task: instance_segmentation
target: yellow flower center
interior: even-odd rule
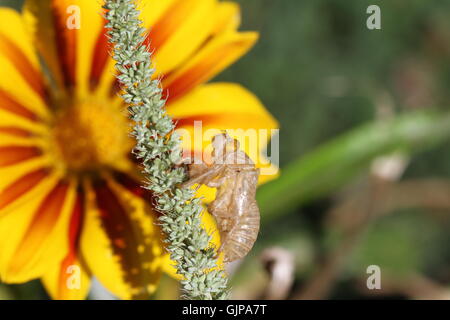
[[[129,128],[128,130],[126,115],[120,110],[106,104],[87,101],[88,102],[76,103],[65,108],[57,115],[55,126],[53,132],[56,144],[56,148],[60,157],[66,168],[71,171],[91,171],[96,170],[100,167],[117,167],[126,160],[131,148],[131,140],[128,136]]]

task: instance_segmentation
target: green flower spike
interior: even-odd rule
[[[130,118],[134,123],[133,135],[136,140],[136,145],[133,152],[137,158],[141,160],[144,167],[144,173],[148,181],[145,187],[155,194],[158,210],[164,214],[159,218],[162,229],[166,236],[167,247],[172,260],[176,262],[177,273],[182,276],[183,297],[189,299],[226,299],[228,295],[226,273],[217,267],[216,251],[211,244],[211,236],[201,225],[201,214],[203,209],[200,199],[195,198],[195,191],[189,188],[181,188],[180,184],[188,178],[184,167],[177,166],[181,161],[181,138],[174,132],[175,126],[165,109],[165,101],[162,97],[162,90],[159,80],[151,80],[155,71],[151,64],[151,54],[143,44],[145,31],[139,18],[136,2],[132,0],[106,0],[103,8],[107,10],[106,17],[108,23],[105,27],[114,47],[113,57],[116,62],[116,68],[119,73],[118,78],[125,92],[122,97],[128,106]]]

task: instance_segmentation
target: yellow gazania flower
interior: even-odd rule
[[[142,178],[130,152],[134,142],[128,136],[129,126],[113,72],[113,66],[103,28],[104,22],[99,1],[89,0],[27,0],[22,14],[0,7],[0,280],[7,283],[19,283],[40,277],[52,298],[65,299],[85,298],[91,277],[95,276],[105,287],[121,298],[141,297],[154,290],[162,270],[171,270],[161,242],[161,232],[154,223],[156,217],[151,208],[151,195],[139,186]],[[226,83],[204,84],[249,50],[258,38],[255,32],[238,32],[239,8],[235,3],[212,0],[142,0],[142,16],[147,28],[153,27],[149,35],[157,69],[168,98],[167,107],[170,114],[179,121],[178,126],[192,130],[193,120],[203,120],[204,129],[261,128],[277,128],[277,123],[253,95],[238,85]],[[70,14],[66,9],[72,5],[79,6],[81,14],[81,29],[69,29],[66,24]],[[268,141],[262,141],[259,147],[263,148]],[[207,217],[207,224],[211,226],[211,218]],[[81,281],[76,280],[80,271]]]

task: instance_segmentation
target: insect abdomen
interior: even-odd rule
[[[222,250],[225,256],[224,259],[225,262],[231,262],[246,256],[253,246],[258,236],[260,224],[260,216],[258,208],[256,204],[250,206],[249,211],[237,219],[234,226],[226,236],[226,238],[222,246]]]

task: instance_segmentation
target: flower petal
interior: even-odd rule
[[[47,169],[52,165],[51,158],[42,156],[43,157],[38,157],[25,161],[16,163],[16,164],[0,168],[0,177],[3,177],[0,180],[0,199],[3,195],[3,191],[9,186],[13,184],[22,177],[27,174],[37,170],[44,169],[48,171]]]
[[[6,8],[0,8],[0,54],[11,62],[23,78],[34,91],[43,98],[46,98],[45,84],[41,73],[38,59],[31,42],[31,39],[27,33],[22,18],[18,12],[12,9]]]
[[[146,39],[151,51],[154,52],[153,57],[153,61],[156,68],[155,77],[170,72],[189,59],[213,34],[217,28],[216,21],[218,13],[218,5],[217,0],[176,0],[158,2],[152,1],[142,4],[141,8],[145,27],[149,28],[149,32]],[[105,69],[109,74],[105,73],[98,90],[104,93],[113,88],[113,94],[117,84],[114,77],[113,63],[110,58]],[[104,51],[104,44],[98,48]],[[97,79],[99,71],[95,72]],[[99,59],[103,63],[104,57]]]
[[[32,135],[29,131],[24,130],[22,131],[18,128],[4,128],[4,132],[2,127],[0,125],[0,149],[11,146],[16,147],[33,147],[37,150],[36,155],[40,155],[43,153],[39,150],[48,142],[48,137],[44,137],[36,135]]]
[[[77,259],[76,256],[68,255],[61,263],[50,267],[41,279],[42,282],[47,292],[53,300],[85,300],[89,292],[91,282],[90,278],[90,274],[84,264]]]
[[[73,37],[68,36],[64,39],[63,34],[69,35],[62,20],[63,16],[60,14],[57,20],[55,13],[54,0],[26,0],[23,7],[23,13],[25,20],[27,30],[32,37],[34,43],[43,58],[45,63],[49,68],[55,80],[60,87],[64,84],[70,83],[69,78],[73,81],[73,77],[75,64],[70,62],[74,57],[73,52],[68,50],[68,45],[73,44]],[[67,66],[68,70],[63,70],[63,66]]]
[[[88,293],[90,285],[90,275],[85,264],[79,258],[79,243],[83,218],[85,210],[85,198],[83,190],[79,189],[77,193],[76,201],[71,214],[68,236],[69,251],[67,255],[61,263],[56,264],[46,272],[42,279],[42,281],[47,291],[53,299],[64,300],[78,300],[85,299]]]
[[[241,147],[252,159],[258,168],[271,168],[272,166],[262,154],[273,134],[272,130],[278,128],[278,124],[274,117],[266,110],[257,97],[239,85],[227,83],[214,83],[201,86],[182,98],[168,105],[168,111],[177,121],[177,129],[186,129],[183,147],[188,157],[200,156],[207,162],[212,151],[211,140],[213,136],[225,130],[241,143]],[[276,169],[274,167],[273,174],[261,175],[259,182],[261,183],[275,177]],[[194,128],[196,120],[201,127]],[[194,154],[188,154],[190,149]]]
[[[159,228],[155,227],[151,209],[143,200],[110,179],[106,181],[97,181],[89,188],[87,213],[81,240],[82,254],[93,275],[109,290],[122,299],[138,299],[147,298],[155,289],[161,273],[162,247]]]
[[[37,148],[32,146],[26,146],[9,145],[5,146],[0,146],[0,168],[9,166],[37,157],[41,155],[41,151]]]
[[[117,171],[113,172],[113,179],[124,188],[131,193],[137,197],[141,198],[146,201],[151,205],[152,197],[152,192],[149,190],[143,187],[139,181],[143,181],[145,179],[136,167],[137,166],[133,166],[130,170],[124,171],[125,172]],[[155,213],[157,216],[158,214],[156,211]]]
[[[258,34],[254,32],[242,32],[224,32],[211,40],[183,66],[164,79],[162,83],[168,94],[168,100],[173,101],[182,96],[198,85],[205,83],[238,59],[248,51],[255,43],[258,38]]]
[[[168,105],[168,111],[175,119],[182,119],[194,117],[226,115],[231,114],[239,117],[240,114],[250,116],[252,121],[249,122],[247,117],[247,126],[257,124],[262,128],[278,128],[278,122],[265,108],[257,97],[242,86],[232,83],[212,83],[201,86],[197,88],[181,99],[173,102]],[[233,122],[227,122],[227,124],[233,124]],[[253,118],[258,116],[260,119]]]
[[[10,156],[14,157],[22,157],[18,154],[14,154],[14,150],[15,148],[19,150],[24,149],[33,149],[34,151],[30,153],[31,158],[38,156],[44,155],[45,153],[41,151],[48,143],[48,128],[42,125],[30,123],[23,119],[9,114],[4,114],[0,109],[0,118],[3,114],[6,117],[0,120],[0,149],[6,149],[6,154],[10,148]],[[21,161],[12,160],[7,156],[10,162],[8,166]],[[7,161],[8,159],[2,159]],[[6,164],[0,165],[0,167]],[[2,163],[1,159],[0,163]]]
[[[0,126],[0,136],[10,136],[14,137],[25,138],[30,137],[31,133],[29,131],[11,126]]]
[[[24,13],[29,30],[34,37],[35,42],[45,61],[49,66],[57,82],[70,89],[75,88],[78,99],[84,98],[88,92],[89,86],[89,80],[93,54],[99,35],[103,34],[103,22],[101,5],[98,1],[86,0],[27,0],[24,7]]]
[[[2,114],[5,113],[11,114],[23,118],[20,120],[29,120],[29,122],[36,121],[37,118],[35,113],[25,107],[14,99],[8,94],[4,90],[0,90],[0,112],[2,112],[1,120],[5,119],[7,115]],[[10,124],[11,120],[7,119],[7,120],[2,121],[3,123]],[[15,120],[11,122],[16,122]]]
[[[138,2],[138,9],[141,13],[140,18],[143,22],[144,28],[149,29],[165,14],[166,14],[169,9],[172,9],[172,7],[178,0],[143,0]]]
[[[1,190],[0,197],[0,210],[7,206],[22,195],[30,190],[35,186],[39,184],[44,178],[48,176],[48,172],[45,168],[40,168],[24,175],[18,179],[12,184]]]
[[[0,101],[5,101],[7,106],[1,106],[0,109],[6,110],[29,119],[31,120],[35,118],[35,116],[42,119],[51,119],[51,114],[46,103],[40,93],[35,91],[26,79],[20,72],[9,58],[1,54],[0,55]]]
[[[179,0],[174,2],[170,8],[157,22],[150,31],[149,36],[151,48],[155,51],[154,56],[154,60],[158,73],[164,74],[176,68],[198,49],[212,32],[214,24],[217,5],[217,0]]]
[[[83,0],[72,0],[67,4],[72,5],[76,5],[80,8],[81,18],[81,22],[80,29],[76,30],[76,37],[77,45],[76,60],[77,62],[76,73],[77,93],[80,98],[84,98],[90,88],[91,70],[95,62],[93,58],[97,44],[98,38],[106,38],[104,34],[105,30],[103,29],[104,21],[102,15],[101,1]],[[109,54],[109,50],[105,52]]]
[[[240,7],[238,3],[232,2],[222,1],[224,2],[219,2],[217,10],[217,15],[215,23],[215,27],[212,33],[217,34],[223,32],[235,30],[238,28],[241,22],[241,18]]]
[[[109,95],[111,91],[111,87],[115,79],[115,72],[114,68],[115,62],[111,57],[110,53],[111,49],[111,46],[108,42],[108,38],[103,31],[98,36],[93,55],[93,60],[90,78],[91,84],[91,89],[97,89],[97,93],[101,95]],[[144,28],[148,29],[155,24],[155,23],[170,7],[175,0],[144,0],[138,2],[138,8],[141,12],[140,18],[142,19]]]
[[[115,68],[114,70],[115,61],[110,57],[111,46],[108,42],[108,39],[103,31],[98,36],[94,52],[93,61],[90,78],[91,84],[91,89],[96,89],[98,94],[105,96],[110,94],[115,78]],[[138,8],[141,12],[140,18],[142,19],[144,28],[150,29],[156,22],[171,6],[176,0],[144,0],[138,2]]]
[[[66,237],[69,219],[69,214],[73,206],[74,192],[73,183],[69,184],[58,179],[54,176],[48,176],[31,192],[27,194],[27,201],[23,201],[20,206],[15,205],[15,210],[2,211],[0,218],[0,276],[3,282],[16,283],[25,282],[40,277],[49,267],[62,260],[67,253],[67,245],[64,239]]]
[[[146,200],[149,204],[153,201],[151,192],[144,188],[132,178],[121,172],[116,172],[114,175],[114,179],[119,183],[127,190],[136,196]],[[208,232],[212,234],[212,243],[217,249],[220,245],[220,237],[214,218],[205,210],[202,216],[203,226]],[[181,279],[181,276],[176,274],[175,263],[170,260],[169,254],[165,253],[163,259],[163,271],[175,278]],[[196,196],[204,198],[205,202],[209,202],[214,200],[216,190],[202,185],[197,191]],[[223,257],[220,263],[221,266]]]

